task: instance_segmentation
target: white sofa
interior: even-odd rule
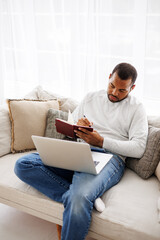
[[[160,182],[157,177],[153,175],[145,181],[134,172],[127,168],[123,177],[119,184],[115,186],[105,193],[102,197],[106,207],[104,211],[100,213],[95,209],[93,210],[91,226],[88,235],[99,240],[135,240],[139,239],[144,240],[160,240],[160,206],[157,205],[160,203]],[[63,205],[53,201],[28,185],[19,180],[14,173],[14,166],[17,159],[22,156],[28,153],[24,152],[20,153],[11,153],[11,125],[7,109],[1,106],[0,109],[0,186],[0,202],[37,217],[62,226]],[[26,98],[30,98],[29,94]],[[69,100],[65,99],[66,103]],[[36,152],[34,150],[30,152]],[[157,168],[158,169],[160,164],[159,164]]]

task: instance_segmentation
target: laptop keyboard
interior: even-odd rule
[[[99,161],[94,161],[95,166],[97,166],[99,163]]]

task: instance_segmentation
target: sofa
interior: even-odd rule
[[[7,105],[0,106],[0,203],[4,204],[39,218],[61,226],[63,214],[63,205],[52,200],[42,194],[30,186],[18,179],[14,172],[14,166],[17,159],[26,154],[37,151],[31,139],[31,135],[46,136],[47,130],[55,126],[49,122],[48,115],[49,110],[53,108],[60,117],[65,116],[68,110],[73,111],[78,103],[73,99],[58,95],[54,93],[44,90],[40,85],[34,89],[22,99],[7,99]],[[148,146],[144,155],[141,159],[127,159],[125,174],[119,184],[107,191],[101,198],[105,204],[105,210],[101,213],[93,209],[91,225],[89,231],[88,236],[98,240],[160,240],[160,116],[148,116],[148,124],[150,131],[150,135],[152,138],[148,140]],[[63,136],[57,135],[51,137],[63,138]]]

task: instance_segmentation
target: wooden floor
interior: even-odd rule
[[[0,203],[0,239],[11,240],[29,240],[58,240],[57,228],[55,224],[46,221],[30,215],[17,210],[13,208]],[[87,237],[86,240],[93,240],[95,239],[91,238]]]

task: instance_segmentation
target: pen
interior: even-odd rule
[[[85,114],[84,116],[83,114],[84,118],[86,118]],[[91,127],[91,125],[88,126]]]

